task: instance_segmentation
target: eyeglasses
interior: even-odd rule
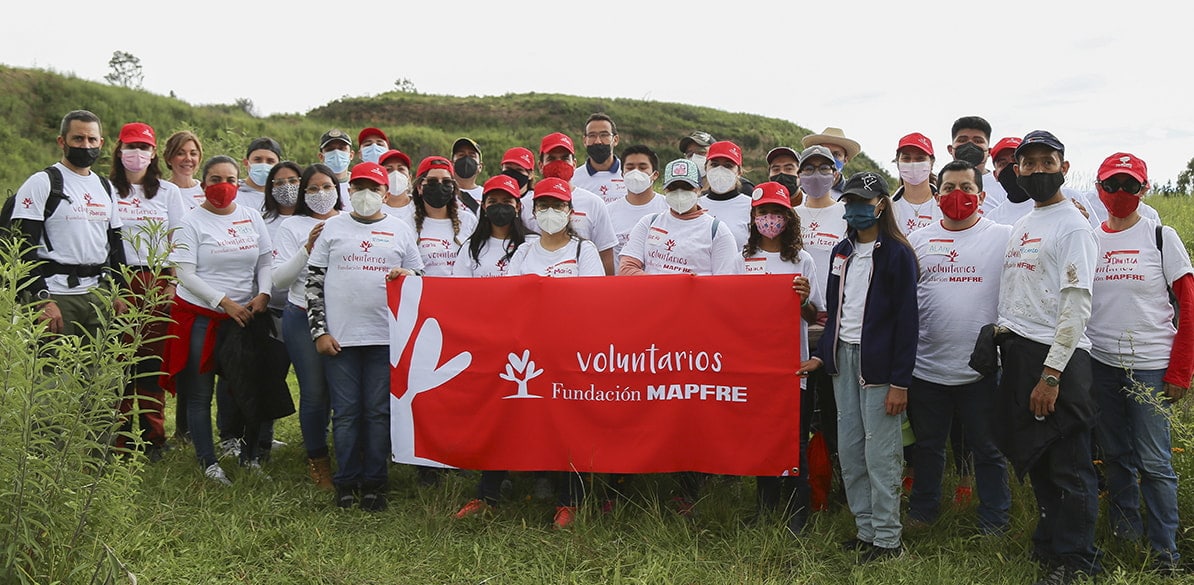
[[[551,202],[541,201],[534,202],[534,211],[545,211],[551,209],[562,211],[567,211],[569,208],[569,203],[561,200]]]
[[[288,178],[277,178],[272,180],[272,185],[279,186],[289,184],[294,185],[298,185],[302,180],[298,177],[292,177]]]
[[[814,173],[824,175],[830,175],[835,171],[835,167],[832,165],[825,164],[815,167],[811,166],[807,166],[800,169],[800,175],[805,176],[812,176]]]
[[[603,131],[601,132],[596,132],[586,133],[584,136],[585,140],[606,142],[612,140],[613,134],[609,132]]]
[[[1133,195],[1139,194],[1143,187],[1142,183],[1132,178],[1117,180],[1104,180],[1099,183],[1107,194],[1114,193],[1122,190],[1126,193]]]
[[[306,193],[311,195],[316,194],[322,191],[328,190],[332,190],[336,187],[331,183],[327,183],[321,186],[309,185],[305,191]]]
[[[442,184],[452,186],[456,184],[454,180],[450,179],[427,179],[424,181],[424,185],[437,185]]]

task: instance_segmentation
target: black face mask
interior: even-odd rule
[[[954,160],[962,160],[971,163],[974,167],[979,167],[982,163],[986,153],[985,149],[972,143],[968,142],[954,148]]]
[[[599,143],[595,144],[585,146],[588,158],[593,162],[598,163],[603,163],[610,159],[612,153],[612,149],[611,145]]]
[[[421,195],[426,204],[434,208],[444,208],[454,197],[455,193],[451,184],[441,183],[423,184]]]
[[[1007,193],[1007,200],[1013,203],[1021,203],[1028,200],[1030,196],[1019,184],[1012,164],[1008,164],[1004,168],[997,176],[997,180]]]
[[[782,173],[769,177],[769,180],[775,182],[779,183],[785,187],[788,190],[790,197],[796,194],[798,187],[798,176]]]
[[[1034,200],[1038,202],[1043,202],[1053,197],[1058,191],[1065,180],[1064,174],[1060,171],[1055,173],[1035,173],[1028,175],[1017,177],[1017,182],[1022,189]]]
[[[501,172],[501,174],[512,178],[518,183],[520,190],[525,190],[529,182],[529,175],[520,171],[513,169],[506,169]]]
[[[89,168],[99,159],[101,148],[88,148],[70,147],[66,147],[65,158],[74,166],[80,168]]]
[[[495,204],[484,208],[485,215],[494,226],[502,227],[510,225],[513,221],[515,217],[515,209],[513,205],[509,204]]]
[[[468,155],[455,161],[453,166],[456,176],[460,178],[467,179],[474,177],[478,172],[479,166],[476,160]]]

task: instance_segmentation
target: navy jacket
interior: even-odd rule
[[[860,347],[862,385],[879,385],[888,384],[907,388],[911,383],[915,363],[919,324],[917,295],[918,265],[913,249],[880,235],[876,242],[873,258],[874,267],[865,304]],[[854,257],[855,245],[851,234],[836,245],[831,254],[831,262],[842,264],[836,275],[831,265],[826,294],[828,319],[825,326],[825,331],[812,355],[819,358],[830,375],[838,374],[836,359],[842,297],[842,279]]]

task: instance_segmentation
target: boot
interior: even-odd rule
[[[332,480],[332,473],[330,467],[330,461],[329,457],[322,457],[320,458],[308,458],[308,471],[311,478],[318,488],[325,491],[332,491],[334,487]]]

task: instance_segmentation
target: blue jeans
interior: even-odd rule
[[[995,444],[991,429],[990,417],[994,407],[995,380],[993,376],[964,385],[947,386],[915,378],[909,391],[908,415],[917,441],[911,449],[915,477],[909,501],[909,516],[923,522],[934,522],[939,514],[942,478],[946,462],[945,451],[953,420],[957,416],[974,457],[975,478],[979,499],[978,514],[980,528],[987,531],[1000,531],[1007,528],[1011,498],[1005,459]]]
[[[1179,558],[1176,543],[1178,525],[1177,478],[1171,463],[1170,418],[1172,407],[1163,397],[1163,377],[1166,370],[1131,370],[1110,366],[1092,359],[1093,393],[1101,408],[1096,437],[1103,450],[1104,466],[1110,498],[1108,509],[1112,530],[1118,536],[1135,540],[1146,534],[1151,548],[1161,560],[1176,564]],[[1142,494],[1148,515],[1147,532],[1141,518],[1140,501]]]
[[[837,350],[838,375],[832,377],[838,414],[838,449],[843,481],[849,507],[855,518],[858,539],[886,549],[900,546],[902,527],[900,520],[900,487],[903,464],[902,415],[892,416],[887,414],[885,401],[890,385],[861,385],[860,346],[856,344],[839,343]]]
[[[316,458],[328,456],[328,427],[330,419],[330,401],[323,360],[316,350],[305,310],[288,303],[283,312],[282,321],[282,332],[285,345],[294,368],[300,391],[299,408],[299,422],[305,448],[309,457]]]
[[[176,377],[176,385],[179,396],[187,403],[187,421],[198,462],[205,468],[217,462],[212,431],[211,407],[213,394],[216,386],[216,377],[214,371],[199,373],[199,368],[205,336],[210,324],[209,317],[199,316],[195,319],[191,332],[189,353],[185,368]],[[227,383],[221,378],[218,385],[226,387]],[[233,321],[230,326],[236,326]]]
[[[332,479],[337,487],[373,489],[385,487],[388,477],[388,463],[391,457],[390,412],[390,370],[389,347],[384,345],[345,347],[335,356],[323,356],[330,396],[335,454],[338,467]]]

